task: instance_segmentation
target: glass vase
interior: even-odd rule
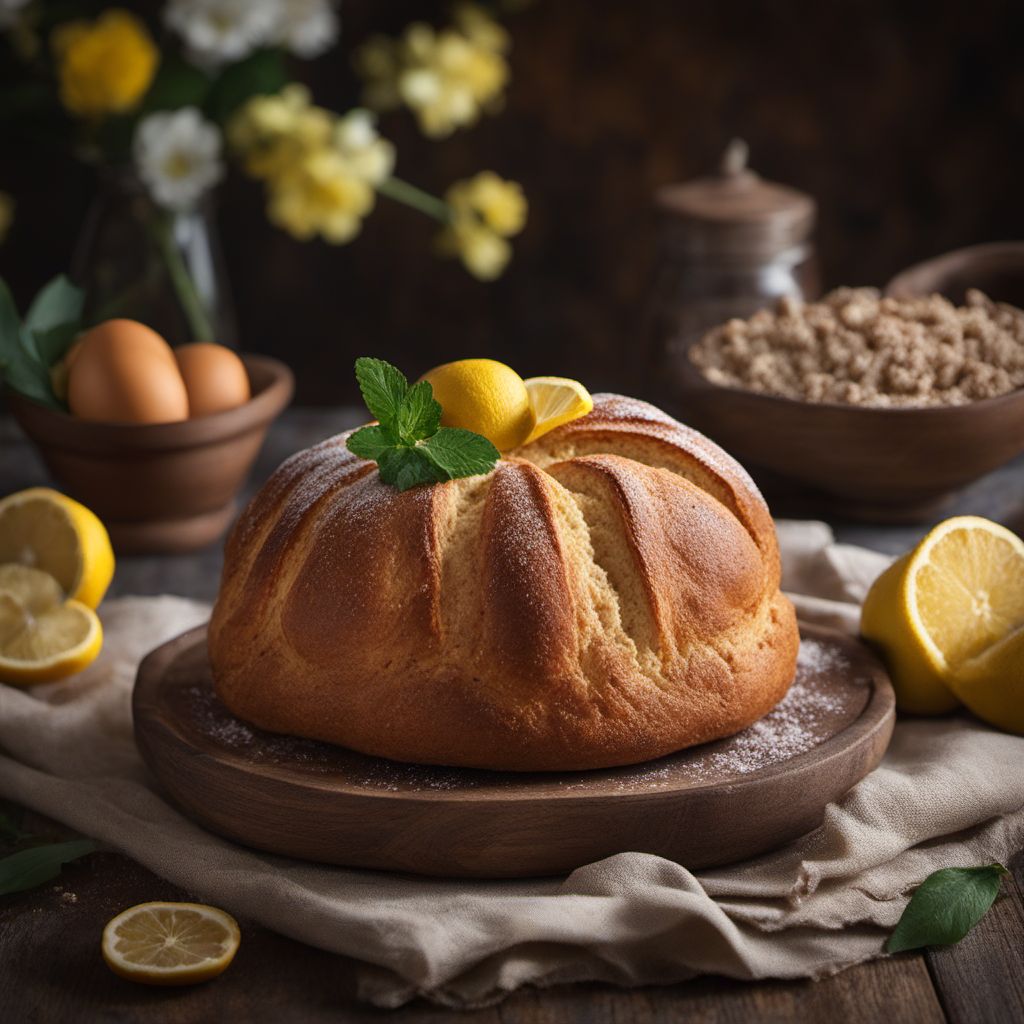
[[[99,191],[90,209],[75,250],[70,276],[85,290],[84,324],[91,325],[116,316],[138,320],[156,330],[172,345],[209,340],[237,348],[236,322],[209,197],[192,212],[169,212],[155,205],[135,175],[124,171],[108,171],[101,176]]]

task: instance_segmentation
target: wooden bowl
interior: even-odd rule
[[[994,300],[1008,302],[1019,307],[1024,307],[1024,240],[977,245],[957,250],[912,266],[895,276],[886,287],[885,294],[897,298],[907,298],[938,293],[958,304],[962,304],[969,289],[978,288]]]
[[[880,522],[912,522],[931,517],[959,489],[1024,452],[1024,390],[960,406],[888,409],[806,402],[711,384],[687,358],[676,372],[676,414],[687,423],[704,432],[745,465],[767,492],[776,514],[818,514]]]
[[[290,402],[294,386],[293,374],[283,363],[265,356],[241,355],[250,379],[252,398],[241,407],[181,422],[146,425],[109,424],[85,421],[51,409],[9,391],[5,397],[14,417],[39,450],[48,468],[63,489],[93,510],[106,524],[117,553],[182,552],[208,545],[221,536],[236,514],[236,497],[259,451],[271,423]]]

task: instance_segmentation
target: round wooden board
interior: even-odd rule
[[[895,724],[893,689],[877,660],[857,641],[820,627],[804,625],[797,677],[786,699],[765,718],[738,735],[643,764],[588,772],[520,774],[402,764],[364,756],[332,745],[262,732],[234,717],[213,694],[204,626],[191,631],[153,651],[140,666],[133,702],[136,742],[150,769],[184,812],[212,831],[252,847],[304,859],[350,866],[459,877],[509,877],[557,874],[624,850],[650,852],[695,868],[735,862],[772,849],[817,827],[827,804],[841,796],[880,762]]]

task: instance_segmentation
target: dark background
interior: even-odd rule
[[[523,373],[576,375],[593,387],[634,388],[655,249],[651,196],[657,186],[707,172],[733,134],[749,140],[752,165],[765,176],[808,190],[821,204],[817,240],[826,284],[879,284],[912,262],[962,245],[1024,236],[1021,182],[1024,118],[1024,7],[1018,3],[836,3],[538,0],[505,19],[514,39],[506,110],[443,141],[425,139],[405,110],[384,117],[381,128],[398,146],[397,174],[433,191],[485,167],[523,183],[530,202],[530,219],[506,276],[491,285],[474,281],[457,263],[438,260],[432,253],[433,222],[381,198],[356,242],[343,247],[297,242],[266,224],[259,187],[234,172],[218,198],[218,220],[237,308],[241,348],[282,356],[297,370],[300,402],[333,403],[353,398],[351,361],[358,354],[384,355],[414,375],[437,362],[471,354],[501,357]],[[94,189],[92,173],[54,151],[28,147],[0,138],[0,186],[18,199],[17,222],[0,252],[0,270],[22,304],[41,283],[67,266]],[[342,110],[358,101],[358,83],[349,66],[351,50],[371,32],[397,33],[412,19],[445,20],[443,3],[344,0],[341,47],[312,63],[295,62],[296,73],[312,85],[317,102]]]

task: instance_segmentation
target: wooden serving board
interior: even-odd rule
[[[154,650],[141,664],[133,699],[136,740],[146,763],[175,802],[192,818],[221,836],[277,854],[342,865],[458,877],[511,877],[556,874],[622,851],[641,851],[662,855],[693,869],[738,861],[779,846],[817,827],[827,804],[841,796],[878,764],[892,735],[895,697],[882,667],[859,642],[824,628],[803,625],[799,670],[790,694],[768,716],[738,735],[635,766],[585,772],[520,774],[410,765],[364,756],[337,746],[262,732],[234,717],[214,695],[207,656],[205,626],[191,631]]]

